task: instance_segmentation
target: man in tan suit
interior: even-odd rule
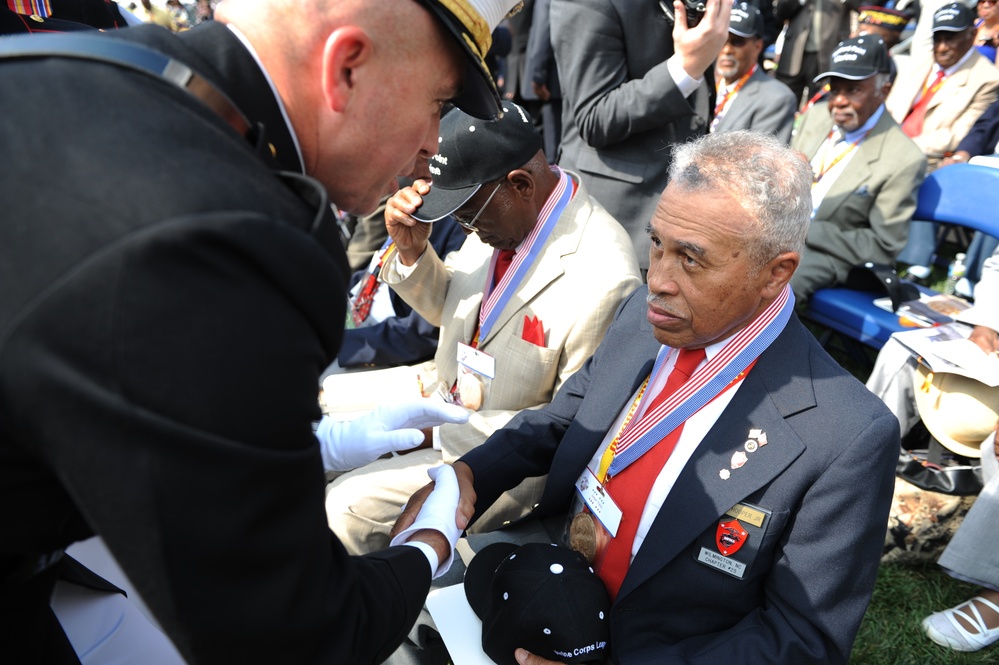
[[[631,240],[619,223],[588,195],[577,175],[548,165],[540,137],[523,108],[508,102],[502,119],[488,124],[457,110],[442,119],[439,153],[431,160],[432,186],[420,180],[389,199],[385,221],[395,244],[395,256],[383,267],[383,279],[428,321],[442,328],[433,367],[416,367],[401,380],[421,381],[424,393],[436,392],[473,410],[468,423],[435,427],[423,449],[372,463],[336,479],[329,488],[326,505],[331,527],[356,554],[388,544],[388,533],[410,495],[426,483],[426,468],[453,461],[478,445],[522,410],[546,405],[566,379],[582,366],[599,344],[619,304],[642,283]],[[539,498],[544,479],[532,479],[510,493],[476,524],[486,530],[527,513]],[[441,259],[427,243],[430,223],[451,214],[470,235],[460,250]],[[371,374],[362,379],[371,386]]]
[[[933,19],[933,59],[914,56],[910,67],[902,68],[886,101],[886,107],[908,136],[927,154],[929,170],[934,170],[942,159],[950,154],[980,116],[996,98],[999,87],[999,69],[973,49],[975,39],[974,16],[971,10],[963,3],[951,3],[937,10]]]
[[[935,170],[943,159],[951,155],[982,113],[996,100],[999,89],[999,69],[980,54],[974,47],[976,32],[972,10],[960,2],[943,5],[933,15],[933,59],[913,60],[911,68],[902,69],[886,101],[887,110],[928,157],[928,172]],[[928,278],[936,247],[937,224],[916,220],[910,225],[908,241],[897,261],[909,265],[908,275],[921,279]]]

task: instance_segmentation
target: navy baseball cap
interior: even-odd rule
[[[864,35],[843,40],[833,52],[829,69],[812,80],[816,83],[827,77],[837,77],[852,80],[863,80],[871,77],[879,73],[891,73],[891,61],[883,40],[879,37],[874,35]]]

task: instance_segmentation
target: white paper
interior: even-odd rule
[[[949,324],[930,328],[922,328],[893,334],[892,337],[905,346],[913,353],[921,358],[922,362],[934,372],[959,374],[979,381],[991,387],[999,386],[999,358],[993,355],[987,355],[976,345],[966,338],[971,334],[971,328],[961,324]]]
[[[448,650],[453,665],[496,665],[481,649],[482,623],[468,604],[462,583],[440,589],[434,589],[428,596],[426,605]]]

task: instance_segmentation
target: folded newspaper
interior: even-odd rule
[[[905,346],[925,365],[933,372],[960,374],[979,381],[992,387],[999,386],[999,358],[994,354],[987,354],[973,342],[967,339],[973,328],[963,324],[947,324],[895,333],[891,336]]]

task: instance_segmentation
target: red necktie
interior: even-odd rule
[[[924,91],[920,99],[915,103],[910,111],[905,118],[901,126],[904,133],[911,138],[917,137],[921,134],[928,104],[938,89],[945,75],[942,69],[937,72],[933,81]]]
[[[499,284],[511,264],[515,254],[515,250],[505,249],[507,250],[498,250],[497,261],[494,274],[493,286]]]
[[[632,547],[642,513],[653,485],[676,445],[683,428],[682,423],[663,439],[613,478],[606,488],[616,504],[623,513],[617,534],[610,542],[597,571],[605,583],[612,600],[616,597],[630,564]],[[649,413],[682,386],[705,357],[704,349],[681,349],[673,369],[663,389],[652,401],[645,413]]]

